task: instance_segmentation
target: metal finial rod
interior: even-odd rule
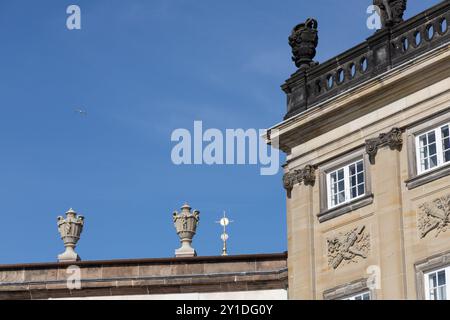
[[[223,233],[221,234],[221,238],[223,243],[222,252],[222,256],[224,256],[228,255],[227,250],[227,241],[229,238],[229,236],[226,231],[227,226],[231,223],[235,221],[231,220],[230,221],[226,215],[226,213],[224,210],[223,217],[218,221],[215,222],[218,223],[223,227]]]

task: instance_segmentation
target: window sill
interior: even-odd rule
[[[322,212],[318,216],[319,222],[321,223],[337,217],[358,209],[373,203],[373,198],[374,198],[373,194],[369,194],[350,202],[342,205]]]
[[[446,164],[446,165],[440,167],[434,170],[418,175],[417,176],[406,181],[406,185],[408,189],[409,190],[410,190],[428,183],[446,176],[450,175],[450,165]]]

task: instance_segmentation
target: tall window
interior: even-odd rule
[[[359,294],[348,297],[342,300],[371,300],[370,292],[367,291]]]
[[[450,297],[450,287],[448,283],[450,279],[450,267],[435,271],[425,274],[425,292],[427,300],[448,300]]]
[[[416,137],[417,159],[418,174],[423,173],[446,164],[450,162],[450,124],[446,124],[435,129],[420,135]]]
[[[327,174],[328,196],[328,207],[332,208],[345,203],[349,202],[362,196],[365,194],[365,186],[364,163],[363,159],[340,168]]]

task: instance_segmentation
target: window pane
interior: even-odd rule
[[[445,270],[441,270],[443,271],[439,271],[438,276],[438,285],[441,286],[446,284],[445,274]]]
[[[435,143],[436,140],[434,139],[436,139],[435,134],[435,132],[430,132],[427,137],[428,139],[428,144],[431,144]]]
[[[356,168],[355,164],[351,165],[349,167],[349,173],[350,175],[354,175],[356,172]]]
[[[436,150],[436,144],[433,144],[429,145],[429,155],[431,156],[436,155],[437,151]]]
[[[432,168],[436,167],[438,163],[437,162],[437,155],[435,155],[429,158],[430,169],[431,168]]]
[[[341,203],[345,202],[345,192],[341,192],[340,194],[339,192],[339,202],[337,203]]]
[[[364,182],[364,173],[359,173],[358,176],[358,183],[360,183]]]
[[[445,162],[449,162],[450,160],[450,135],[449,125],[447,125],[441,128],[442,137],[443,151],[443,161]]]
[[[436,140],[436,134],[434,131],[429,133],[419,136],[419,149],[421,168],[421,172],[435,167],[438,165],[438,160]]]
[[[362,172],[364,170],[363,167],[363,161],[361,161],[357,164],[357,168],[358,172]]]
[[[332,184],[336,182],[336,173],[334,172],[330,174],[330,179]]]
[[[434,273],[429,275],[429,285],[430,289],[437,287],[436,274],[437,273]]]
[[[447,299],[446,294],[446,286],[442,286],[440,287],[439,288],[439,300],[445,300]]]
[[[365,189],[364,184],[360,184],[358,187],[358,196],[363,195],[365,193]]]

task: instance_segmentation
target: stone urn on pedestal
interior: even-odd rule
[[[316,48],[318,44],[318,23],[314,18],[309,18],[303,23],[298,24],[292,31],[291,35],[289,38],[289,43],[292,48],[292,59],[295,63],[299,70],[304,71],[308,69],[313,66],[319,64],[313,60],[316,54]]]
[[[173,220],[175,228],[177,233],[180,238],[181,243],[181,247],[175,251],[175,257],[193,257],[197,255],[195,249],[191,245],[193,238],[196,233],[197,227],[199,222],[199,218],[200,212],[196,210],[191,212],[191,207],[186,203],[182,208],[179,214],[176,210],[173,214]]]
[[[63,241],[66,249],[64,253],[58,255],[58,261],[61,262],[73,261],[77,261],[81,260],[77,253],[74,250],[76,245],[80,238],[84,224],[84,217],[80,215],[77,216],[77,214],[73,209],[69,209],[66,213],[66,217],[65,219],[61,216],[57,217],[58,221],[57,223],[58,227],[58,230]]]

